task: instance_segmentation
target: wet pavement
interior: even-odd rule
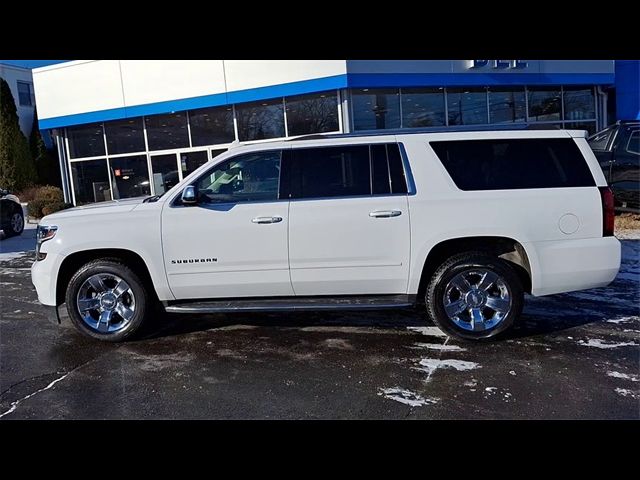
[[[387,311],[359,313],[248,314],[158,317],[143,339],[120,345],[102,344],[78,335],[69,325],[61,327],[48,323],[31,284],[29,269],[34,252],[23,252],[32,245],[33,231],[26,230],[23,239],[0,240],[0,419],[23,419],[431,419],[640,419],[640,240],[623,240],[623,266],[617,280],[607,288],[540,298],[528,297],[521,324],[504,340],[478,345],[447,338],[413,311]]]

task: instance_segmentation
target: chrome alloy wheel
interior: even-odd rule
[[[93,329],[99,332],[110,334],[120,331],[127,327],[134,315],[136,306],[134,293],[128,283],[116,275],[109,273],[101,273],[93,275],[84,281],[77,294],[77,308],[84,322]]]
[[[14,213],[11,218],[10,225],[14,232],[18,233],[22,231],[24,226],[24,221],[22,215],[18,213]]]
[[[492,329],[502,322],[509,313],[512,307],[512,297],[510,289],[502,277],[490,270],[482,268],[474,268],[465,270],[453,277],[446,285],[443,298],[444,309],[449,319],[457,326],[465,330],[477,332]]]

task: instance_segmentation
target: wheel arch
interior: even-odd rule
[[[156,286],[153,281],[148,267],[143,258],[137,253],[131,250],[114,248],[101,248],[75,252],[65,257],[60,266],[58,272],[56,286],[56,304],[60,305],[64,303],[66,288],[72,277],[82,265],[98,259],[122,261],[138,275],[156,301],[159,298]]]
[[[510,263],[513,267],[521,281],[525,292],[531,294],[532,282],[532,275],[530,259],[522,243],[512,238],[503,236],[476,236],[472,237],[460,237],[443,240],[433,246],[429,251],[423,263],[418,289],[418,301],[423,302],[428,281],[442,263],[451,256],[458,253],[474,251],[489,253]]]

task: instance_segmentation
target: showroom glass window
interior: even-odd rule
[[[76,205],[81,205],[85,204],[112,200],[108,175],[107,164],[106,159],[100,159],[88,161],[71,162],[71,172]]]
[[[564,113],[565,117],[564,119],[570,121],[595,119],[595,102],[594,89],[590,87],[583,87],[567,86],[563,88]]]
[[[180,181],[177,165],[177,157],[175,153],[171,153],[169,154],[151,155],[152,180],[154,187],[154,191],[156,195],[162,194],[170,189]]]
[[[143,122],[141,117],[136,118],[126,119],[108,122],[104,124],[107,142],[107,147],[109,155],[139,152],[146,150],[144,139]]]
[[[118,199],[129,198],[150,195],[150,185],[148,168],[146,155],[137,155],[133,156],[112,158],[109,160],[110,166],[113,190],[113,198]]]
[[[335,132],[339,130],[338,113],[338,103],[337,92],[331,91],[314,94],[294,96],[285,98],[288,134],[289,136],[328,132]]]
[[[560,87],[528,87],[529,121],[548,121],[561,120],[561,92]]]
[[[597,129],[595,120],[591,122],[568,122],[564,123],[564,129],[586,130],[589,135],[596,133]]]
[[[205,151],[185,152],[180,153],[180,160],[183,178],[190,174],[202,165],[208,161],[208,155],[206,149]]]
[[[220,107],[208,108],[189,111],[189,120],[192,145],[197,146],[230,143],[235,140],[233,117],[233,109],[230,105]]]
[[[279,99],[241,104],[236,105],[236,113],[239,141],[245,141],[256,140],[281,137],[285,137],[284,114],[284,106],[283,101],[280,97]]]
[[[399,89],[355,89],[351,91],[352,110],[354,130],[370,130],[400,128],[400,94]]]
[[[461,125],[486,124],[488,120],[487,111],[487,92],[485,88],[466,88],[464,89],[448,89],[447,93],[448,115],[449,125]]]
[[[102,124],[90,124],[77,127],[73,127],[67,128],[67,135],[69,146],[69,150],[70,158],[76,158],[100,156],[105,156],[105,150]]]
[[[438,126],[445,126],[445,109],[444,88],[403,88],[401,92],[402,112],[402,128],[408,128]]]
[[[488,92],[489,98],[489,107],[490,123],[507,123],[524,122],[526,119],[526,105],[525,92],[523,87],[506,88],[497,88],[491,87]]]
[[[144,117],[147,131],[147,137],[150,150],[160,150],[189,147],[189,143],[186,112],[182,112],[172,114],[148,116]]]

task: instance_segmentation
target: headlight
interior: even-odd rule
[[[56,226],[48,226],[38,225],[36,239],[37,239],[36,252],[36,261],[45,260],[47,253],[41,253],[40,250],[41,244],[55,237],[58,227]]]

